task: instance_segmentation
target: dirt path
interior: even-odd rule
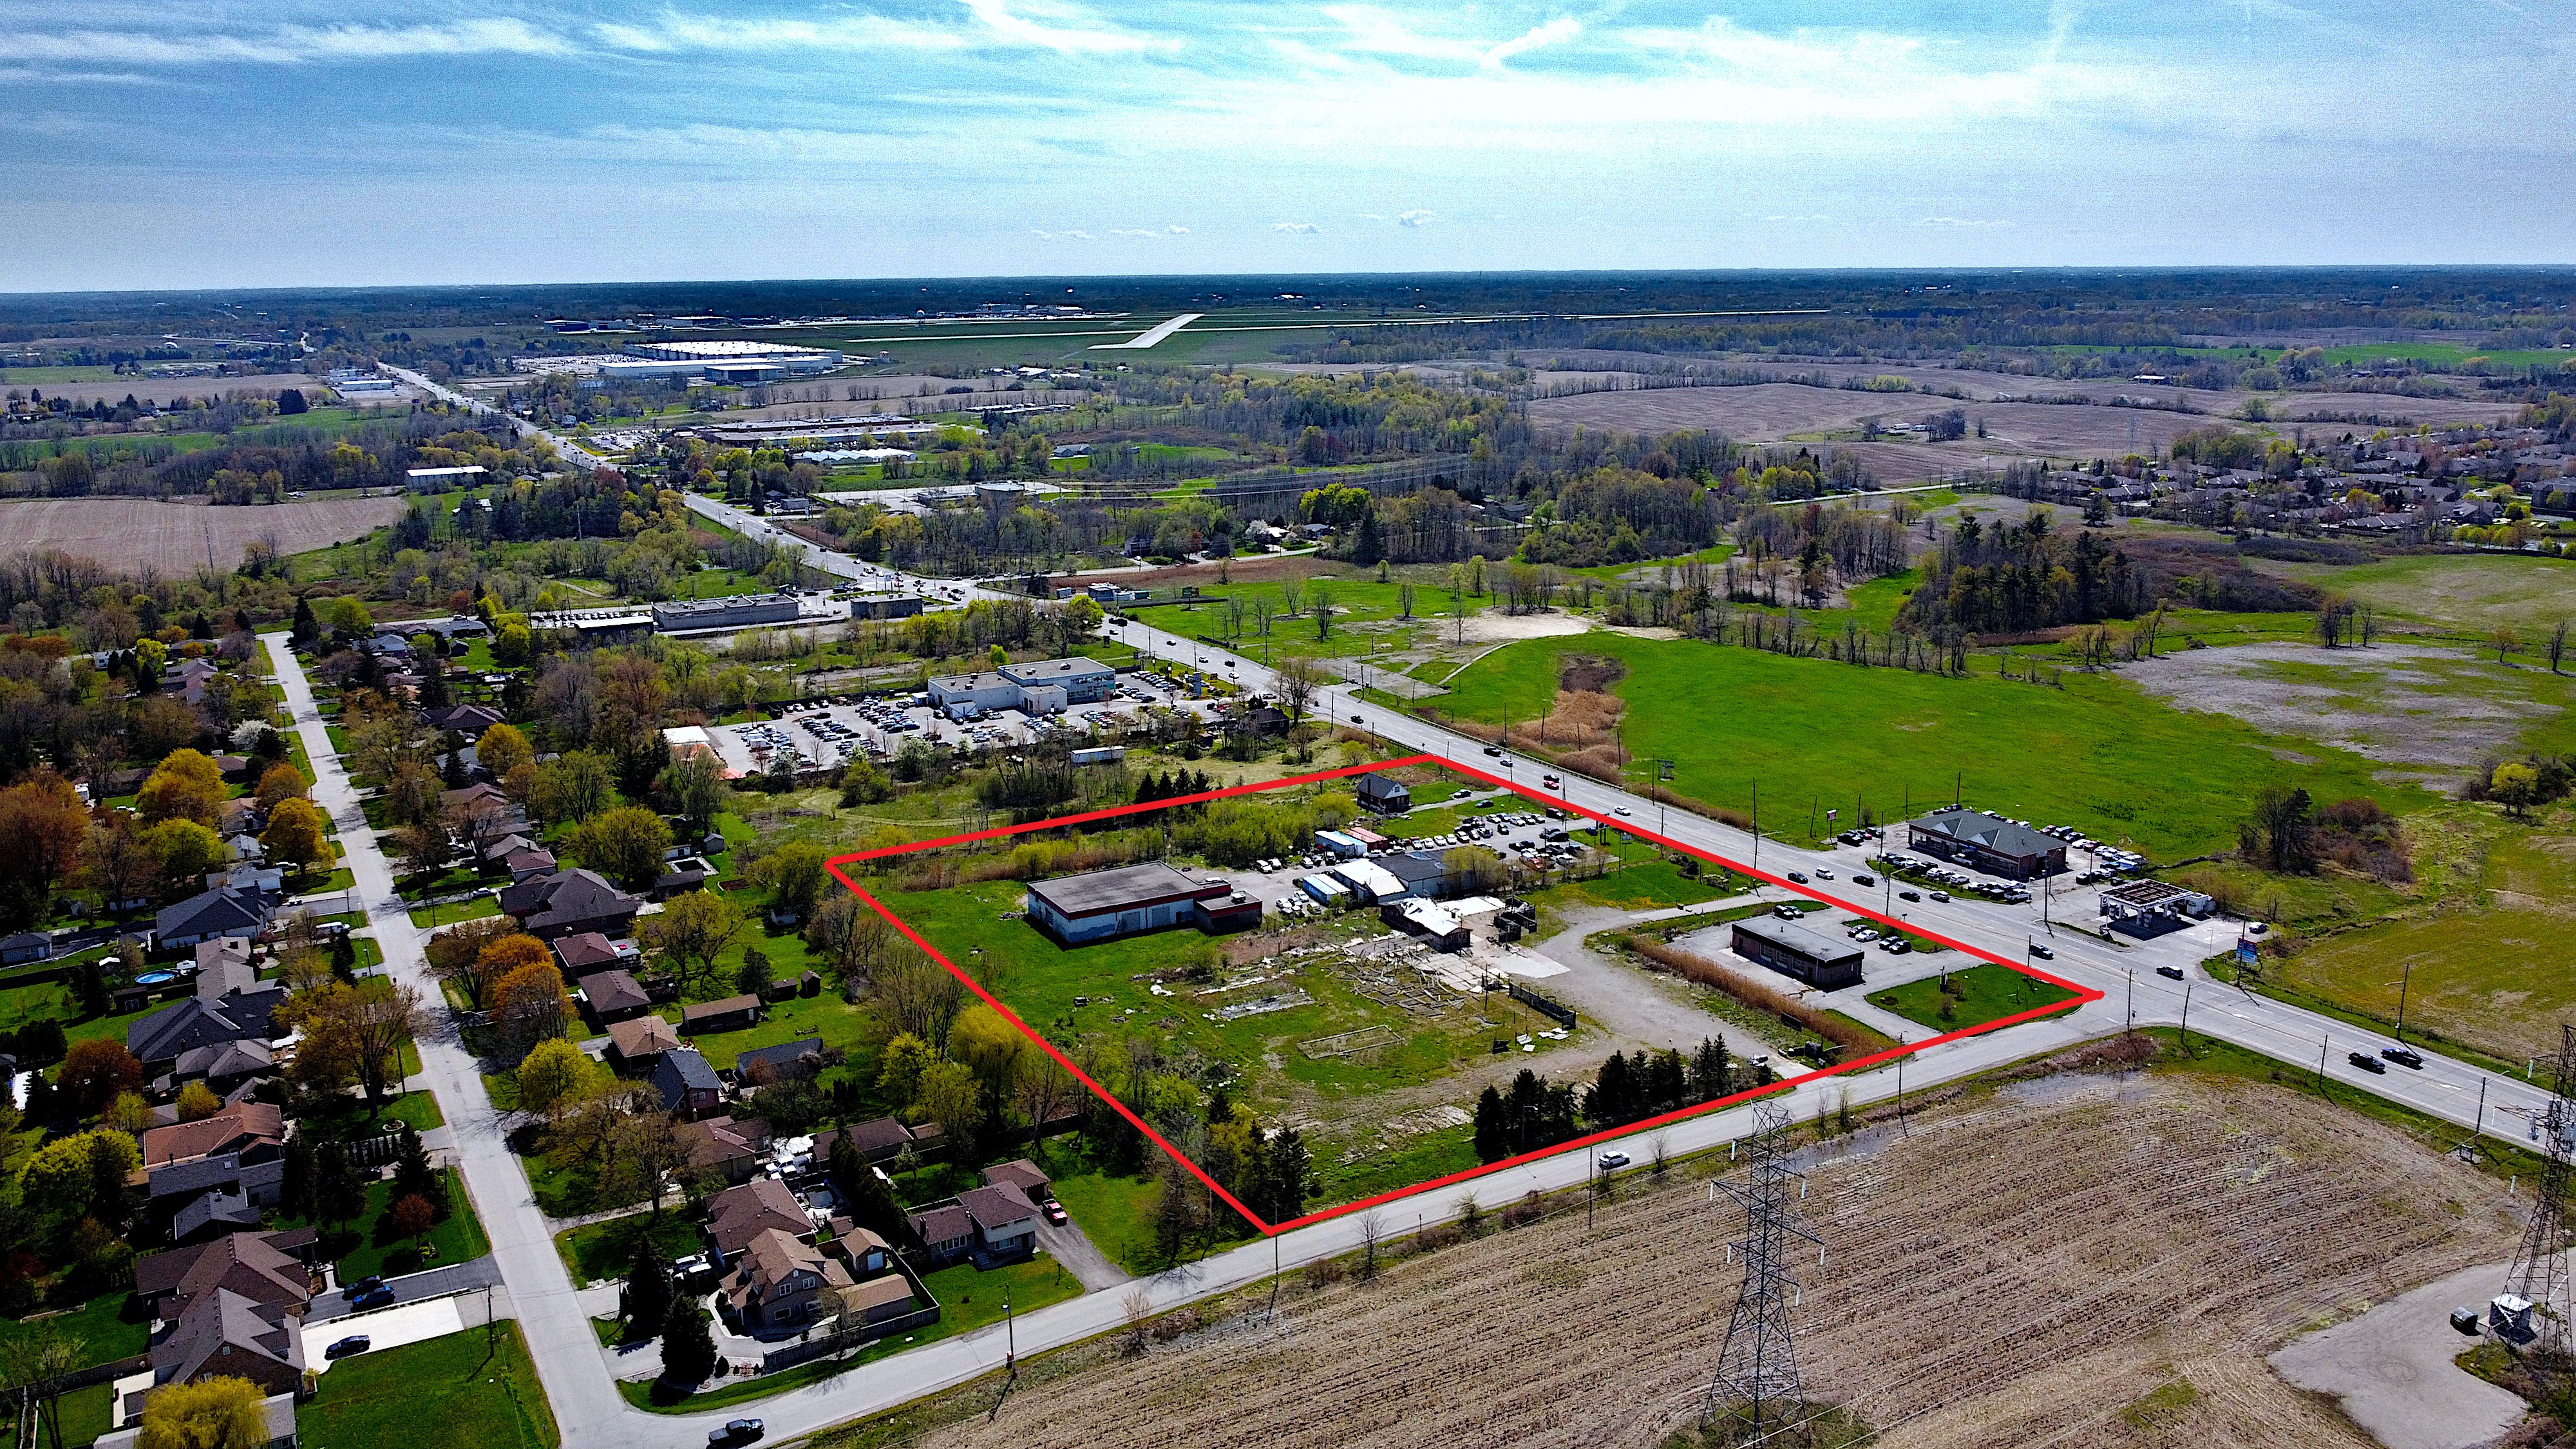
[[[1612,907],[1597,907],[1565,915],[1567,929],[1537,946],[1536,953],[1567,968],[1566,974],[1539,982],[1540,987],[1616,1037],[1609,1049],[1658,1051],[1671,1047],[1687,1053],[1702,1040],[1712,1036],[1726,1039],[1737,1056],[1786,1052],[1784,1044],[1756,1037],[1696,1003],[1690,987],[1605,957],[1585,945],[1587,937],[1604,930],[1665,919],[1671,912],[1632,912]]]

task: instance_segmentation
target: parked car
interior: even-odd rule
[[[2424,1058],[2412,1049],[2401,1045],[2381,1049],[2380,1057],[2413,1070],[2423,1070]]]
[[[366,1334],[346,1336],[332,1343],[325,1351],[325,1358],[332,1360],[366,1352],[371,1348],[371,1338]]]
[[[396,1291],[388,1285],[378,1283],[372,1287],[363,1287],[353,1290],[346,1295],[347,1305],[354,1310],[364,1310],[393,1305],[396,1300]]]
[[[1069,1215],[1064,1207],[1058,1202],[1050,1201],[1043,1205],[1042,1210],[1048,1222],[1055,1225],[1062,1226],[1069,1223]]]
[[[709,1431],[708,1440],[711,1445],[719,1446],[753,1441],[761,1437],[765,1430],[764,1420],[757,1418],[742,1418],[730,1421],[720,1428]]]
[[[2384,1075],[2387,1069],[2385,1063],[2378,1057],[2364,1052],[2356,1051],[2348,1054],[2348,1060],[2355,1068],[2377,1075]]]
[[[1601,1153],[1599,1159],[1599,1166],[1605,1171],[1627,1166],[1632,1160],[1627,1152],[1614,1149]]]

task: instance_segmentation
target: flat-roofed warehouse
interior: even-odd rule
[[[797,621],[801,609],[794,596],[771,594],[667,602],[654,605],[651,612],[658,631],[668,633],[720,628],[736,628]]]
[[[1862,984],[1864,951],[1856,945],[1840,942],[1813,930],[1773,918],[1756,917],[1734,923],[1732,946],[1735,953],[1823,991]]]
[[[1993,874],[2019,879],[2058,873],[2065,868],[2065,844],[2033,829],[1993,814],[1953,805],[1908,823],[1908,847]]]
[[[1241,929],[1261,923],[1261,902],[1220,879],[1197,880],[1164,863],[1154,862],[1106,869],[1031,884],[1027,891],[1027,920],[1070,945],[1190,924],[1212,931]]]

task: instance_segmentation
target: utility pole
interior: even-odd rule
[[[2134,1004],[2135,980],[2134,968],[2127,968],[2125,973],[2127,978],[2127,1001],[2125,1030],[2131,1034],[2135,1033],[2135,1017]]]
[[[2411,969],[2412,963],[2411,959],[2404,964],[2401,977],[2401,995],[2396,1026],[2396,1036],[2400,1046],[2404,1044],[2404,1031],[2405,1015],[2408,999],[2408,989],[2411,982]]]
[[[2317,1071],[2318,1082],[2321,1092],[2326,1089],[2326,1076],[2327,1060],[2330,1050],[2330,1031],[2321,1040],[2320,1062]]]
[[[2567,1246],[2569,1223],[2567,1194],[2571,1172],[2571,1134],[2576,1134],[2576,1057],[2576,1026],[2562,1026],[2562,1049],[2554,1056],[2553,1090],[2545,1111],[2534,1118],[2542,1136],[2543,1165],[2535,1180],[2534,1205],[2505,1287],[2505,1295],[2524,1301],[2519,1313],[2508,1313],[2502,1296],[2490,1308],[2490,1319],[2500,1334],[2551,1358],[2563,1357],[2568,1348],[2570,1303]]]
[[[2191,983],[2186,981],[2182,1010],[2180,1031],[2181,1045],[2184,1051],[2188,1054],[2188,1015],[2191,997]]]

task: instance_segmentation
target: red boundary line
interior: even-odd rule
[[[1864,1069],[1935,1046],[2067,1011],[2103,999],[2104,993],[2001,957],[1642,828],[1629,819],[1608,816],[1467,765],[1420,754],[1320,772],[831,857],[826,866],[845,887],[1015,1027],[1088,1089],[1265,1235],[1276,1234],[1767,1096],[1822,1078]],[[1067,1056],[842,869],[852,863],[1035,832],[1413,765],[1441,768],[1616,829],[1828,905],[1869,918],[2074,993],[2074,1000],[2052,1003],[1736,1093],[1275,1224],[1254,1213],[1197,1164],[1177,1150],[1135,1111],[1104,1089]]]

